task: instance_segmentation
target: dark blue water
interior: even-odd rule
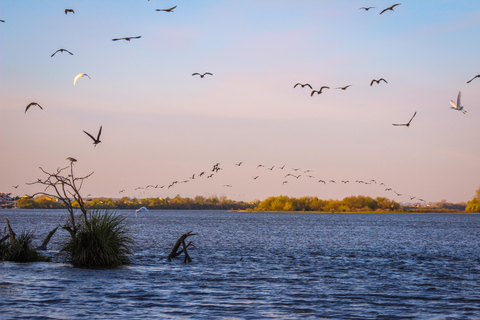
[[[59,229],[51,241],[47,254],[54,258],[55,263],[0,263],[0,319],[11,319],[269,319],[323,318],[328,319],[480,319],[480,214],[376,214],[250,213],[167,211],[151,211],[135,217],[134,211],[118,211],[129,215],[128,222],[136,243],[132,265],[113,270],[90,270],[73,268],[63,262],[57,254],[61,241],[67,237],[67,232]],[[67,212],[47,210],[1,210],[1,216],[6,215],[17,233],[23,230],[36,230],[36,243],[40,244],[47,232],[60,223]],[[194,262],[185,265],[181,259],[168,262],[166,258],[178,238],[190,230],[198,234],[190,238],[196,246],[188,250]],[[0,222],[2,231],[6,223]]]

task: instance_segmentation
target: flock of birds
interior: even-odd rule
[[[180,183],[186,183],[201,177],[211,178],[222,169],[217,162],[207,175],[207,171],[200,172],[198,175],[194,174],[188,179],[180,181],[176,180],[168,184],[159,185],[159,184],[136,188],[135,190],[146,190],[149,188],[171,188]],[[308,83],[296,83],[293,87],[294,89],[299,86],[302,88],[308,87],[311,91],[310,96],[322,94],[324,90],[330,89],[330,86],[323,85],[318,90],[314,90],[312,86]],[[311,170],[306,170],[303,175],[301,174],[296,175],[292,173],[285,174],[282,185],[290,183],[288,179],[293,178],[298,179],[301,177],[312,179],[318,179],[310,174],[304,175]],[[459,91],[456,102],[450,99],[451,108],[455,110],[460,111],[465,114],[467,112],[461,104],[461,93]],[[101,125],[96,137],[84,130],[83,132],[92,139],[95,147],[102,141],[100,139],[102,131]],[[115,38],[111,41],[125,41],[129,42],[133,40],[141,39],[142,36],[131,36],[127,37]],[[392,123],[393,126],[402,126],[409,127],[417,113],[416,111],[407,123]],[[35,106],[42,110],[44,109],[38,102],[31,102],[26,107],[24,112],[25,114],[30,108]],[[388,84],[387,80],[383,78],[372,79],[370,83],[370,87],[376,83],[378,85],[382,82]],[[85,77],[91,79],[89,75],[85,73],[79,73],[74,78],[73,84],[76,85],[78,79]],[[58,53],[66,53],[73,56],[74,54],[66,49],[62,48],[55,51],[51,56],[52,58]],[[382,10],[379,14],[383,14],[388,11],[394,11],[394,8],[402,4],[397,3]],[[191,76],[198,76],[203,79],[206,75],[213,76],[211,72],[200,73],[196,72]],[[160,11],[172,13],[177,6],[165,9],[156,9],[156,11]],[[334,88],[344,91],[353,85],[349,84],[347,85]],[[373,179],[367,182],[356,180],[357,183],[372,184],[377,182]],[[274,166],[266,168],[272,172],[274,168],[283,170],[285,166],[277,167]],[[65,9],[65,14],[75,14],[74,9]],[[362,7],[358,9],[368,11],[377,7]],[[389,188],[385,187],[385,191],[393,191],[398,196],[403,195]],[[480,74],[467,81],[467,85],[477,78],[480,78]],[[319,179],[317,183],[327,184],[327,180]],[[68,156],[67,160],[74,162],[78,161],[74,158]],[[261,175],[252,176],[253,180],[257,180]],[[332,183],[336,184],[336,180],[328,180],[329,185]],[[342,180],[341,183],[346,184],[350,182],[347,180]],[[243,164],[240,162],[234,165],[239,167]],[[300,168],[291,169],[296,172]],[[262,165],[258,165],[257,168],[265,167]],[[126,192],[123,188],[119,193]],[[417,197],[410,197],[411,201]],[[224,187],[233,187],[229,184]],[[420,202],[425,200],[417,198]],[[1,23],[6,21],[0,20]],[[383,183],[378,184],[385,186]]]
[[[345,185],[352,183],[360,184],[368,186],[376,186],[385,192],[393,192],[398,198],[407,194],[398,192],[391,187],[386,186],[385,182],[378,182],[374,179],[361,180],[357,179],[356,181],[321,178],[316,175],[314,170],[308,169],[303,169],[296,167],[288,169],[286,165],[278,166],[274,165],[268,166],[261,164],[254,166],[250,165],[250,168],[255,172],[251,177],[251,182],[261,181],[265,174],[269,172],[277,175],[273,177],[279,178],[278,183],[282,185],[287,185],[299,180],[304,179],[312,181],[323,186],[335,186],[337,183]],[[170,189],[186,183],[192,183],[201,179],[208,179],[213,178],[222,171],[227,170],[233,170],[231,165],[226,167],[221,167],[219,162],[209,169],[199,172],[191,174],[187,179],[181,179],[166,183],[149,184],[145,186],[139,186],[133,189],[138,192],[139,197],[146,194],[149,189]],[[418,202],[423,203],[427,202],[424,199],[416,196],[408,195],[410,201],[416,200]],[[238,162],[233,165],[237,167],[245,167],[244,162]],[[233,188],[235,184],[221,184],[225,188]],[[122,189],[117,193],[121,194],[127,191]],[[243,175],[247,177],[248,173]]]

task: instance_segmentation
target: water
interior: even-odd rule
[[[134,249],[133,264],[113,270],[93,270],[72,268],[57,256],[60,242],[68,236],[66,231],[58,230],[52,239],[47,254],[54,258],[55,263],[0,263],[0,319],[153,319],[309,319],[480,319],[480,214],[343,214],[293,213],[235,213],[211,211],[151,211],[136,218],[133,211],[118,211],[127,214],[129,226],[137,243]],[[8,217],[15,231],[36,230],[36,244],[40,244],[48,232],[60,223],[66,212],[54,210],[1,210]],[[181,258],[168,263],[166,259],[177,239],[188,230],[198,234],[187,239],[194,241],[195,247],[188,250],[194,262],[185,265]]]

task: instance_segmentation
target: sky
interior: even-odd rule
[[[480,184],[480,78],[467,82],[480,73],[480,2],[467,0],[403,1],[391,11],[378,13],[397,2],[381,0],[324,1],[320,0],[232,0],[194,1],[184,0],[48,1],[3,1],[0,6],[0,49],[0,191],[20,196],[42,191],[41,186],[26,184],[45,177],[39,167],[51,172],[70,164],[66,157],[76,157],[75,172],[79,177],[94,172],[82,186],[82,194],[97,197],[165,197],[225,196],[230,199],[248,201],[281,195],[294,197],[315,196],[324,199],[340,199],[354,195],[385,197],[400,202],[415,202],[420,197],[425,203],[445,200],[456,203],[471,200]],[[450,100],[455,100],[460,90],[466,115],[450,108]],[[308,83],[317,91],[322,85],[331,87],[311,96],[311,88],[293,87],[297,83]],[[96,135],[102,125],[101,143],[96,146],[83,131]],[[391,125],[406,122],[417,112],[409,127]],[[142,36],[130,41],[111,41],[115,38]],[[92,78],[82,77],[73,86],[73,79],[80,72]],[[36,102],[44,108],[33,107],[24,112],[29,102]],[[380,78],[388,81],[370,86],[371,80]],[[63,52],[50,56],[61,47],[74,54]],[[212,76],[191,76],[196,73],[211,72]],[[155,11],[177,6],[172,12]],[[376,7],[367,11],[358,9],[366,6]],[[211,172],[216,163],[222,170]],[[64,14],[65,9],[73,9],[75,13]],[[351,84],[346,90],[336,89]]]

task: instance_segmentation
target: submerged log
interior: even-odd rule
[[[10,243],[13,244],[15,239],[16,234],[14,232],[10,225],[8,218],[5,215],[6,223],[7,221],[7,226],[9,230],[10,236]]]
[[[167,256],[168,261],[172,261],[170,260],[178,256],[182,253],[185,255],[184,262],[191,262],[192,260],[188,254],[187,249],[187,248],[194,243],[190,242],[187,246],[185,243],[185,240],[188,236],[197,235],[192,233],[194,231],[190,231],[190,232],[183,234],[177,241],[168,257]],[[183,248],[179,252],[178,249],[182,244]]]
[[[38,247],[35,249],[40,250],[47,250],[47,245],[54,234],[58,228],[58,226],[51,231],[49,232],[47,236],[44,240],[42,244]]]

